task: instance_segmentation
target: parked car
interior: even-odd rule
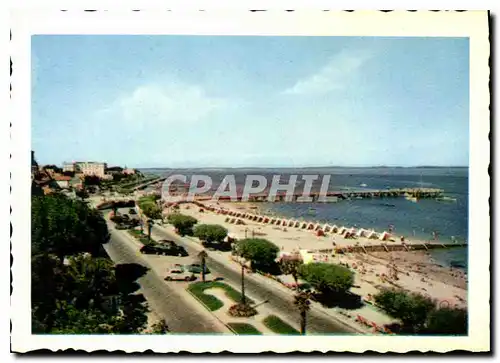
[[[167,271],[165,279],[167,281],[193,281],[197,279],[197,277],[191,272],[186,269],[181,265],[175,265],[171,268],[167,269]]]
[[[175,246],[166,245],[158,244],[152,245],[146,245],[141,248],[140,252],[144,254],[149,254],[166,255],[183,257],[188,255],[187,251],[183,247],[175,245]]]
[[[129,208],[129,214],[134,215],[135,215],[138,213],[134,210],[136,209],[131,208],[130,210]]]
[[[131,228],[127,225],[123,224],[117,224],[116,227],[117,230],[125,230]]]
[[[202,272],[202,268],[201,264],[195,263],[188,265],[185,267],[191,272],[196,274],[200,274]],[[205,265],[205,274],[209,274],[210,272],[209,268]]]
[[[124,214],[123,213],[122,218],[127,221],[130,220],[130,216],[128,214]]]

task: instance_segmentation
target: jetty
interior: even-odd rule
[[[355,199],[382,198],[390,198],[407,197],[419,199],[426,199],[439,198],[443,197],[444,190],[431,188],[400,188],[396,189],[376,190],[336,191],[331,191],[327,192],[325,200],[320,199],[320,192],[311,192],[308,196],[312,198],[312,202],[324,201],[325,202],[335,202],[339,200]],[[303,194],[295,194],[286,196],[284,193],[277,193],[274,202],[300,202],[299,198]],[[258,194],[250,194],[248,201],[251,202],[265,202],[269,200],[269,196],[268,193],[262,193]],[[241,196],[238,196],[238,200],[241,200]],[[221,198],[219,199],[223,200],[226,198]]]
[[[403,244],[399,243],[397,244],[393,243],[389,244],[388,243],[384,243],[373,245],[359,245],[340,247],[336,247],[335,250],[336,253],[359,253],[380,252],[412,251],[423,250],[445,249],[458,248],[463,248],[469,246],[465,243],[456,243],[452,244],[446,243],[447,244],[441,243],[430,242],[428,243],[407,243]]]

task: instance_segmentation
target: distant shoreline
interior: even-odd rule
[[[205,167],[136,167],[140,170],[159,170],[157,169],[166,170],[273,170],[277,169],[281,170],[286,169],[302,169],[300,170],[309,169],[468,169],[470,166],[294,166],[259,166],[237,167],[208,166],[207,166]]]

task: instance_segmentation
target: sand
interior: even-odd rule
[[[332,257],[331,254],[323,254],[320,258],[325,258],[325,262],[347,264],[355,273],[355,285],[351,291],[370,301],[370,295],[376,294],[381,287],[395,287],[427,295],[436,300],[439,306],[456,306],[465,307],[467,303],[467,275],[459,269],[443,267],[434,262],[427,252],[423,251],[402,252],[379,252],[338,254]],[[333,241],[337,247],[358,244],[365,246],[370,245],[378,245],[381,241],[360,237],[355,240],[345,239],[337,233],[328,233],[324,236],[318,237],[314,231],[290,227],[284,227],[260,223],[243,219],[245,225],[236,225],[225,222],[229,216],[207,211],[201,212],[199,207],[193,204],[180,204],[180,212],[197,218],[199,223],[214,224],[220,224],[227,228],[231,237],[241,239],[247,237],[259,237],[267,239],[274,243],[284,252],[289,252],[301,250],[330,250],[334,248]],[[258,214],[257,206],[251,203],[234,203],[212,202],[211,205],[237,211]],[[422,243],[425,241],[411,240],[406,243]]]

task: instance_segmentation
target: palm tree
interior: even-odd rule
[[[244,278],[244,268],[245,266],[243,262],[241,265],[241,292],[242,296],[241,300],[241,304],[245,305],[246,303],[245,289]]]
[[[198,254],[198,258],[200,259],[202,271],[201,270],[202,276],[202,281],[205,282],[206,264],[206,258],[208,255],[206,251],[204,250],[203,250]]]
[[[151,233],[154,222],[152,219],[148,219],[147,222],[147,226],[148,238],[151,242]]]
[[[294,296],[295,300],[294,303],[297,307],[300,313],[301,319],[300,327],[300,331],[301,335],[306,335],[306,323],[307,313],[310,309],[310,293],[302,291],[303,292],[300,292]]]

